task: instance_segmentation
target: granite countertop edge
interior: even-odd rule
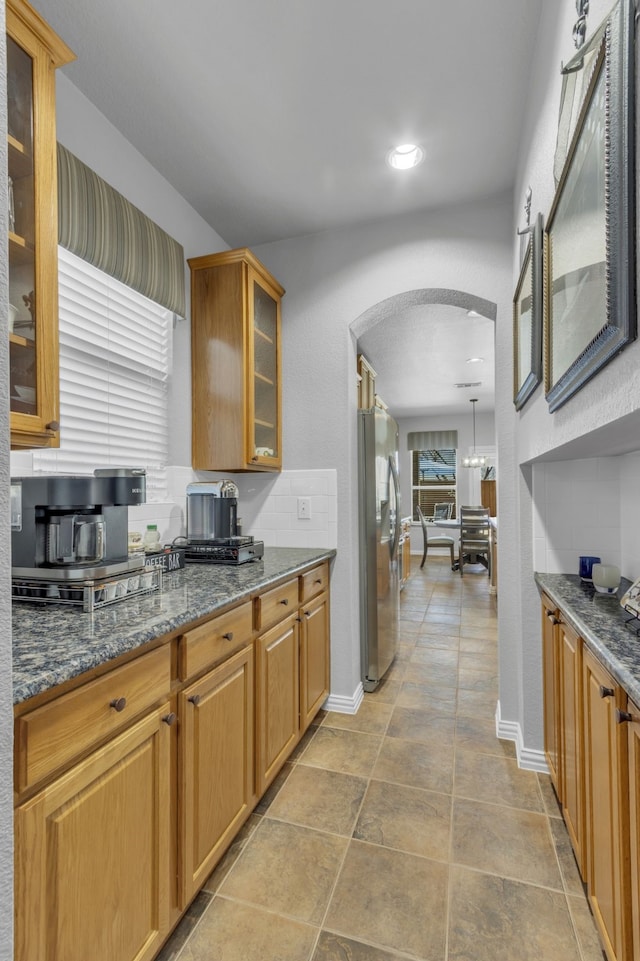
[[[336,549],[308,548],[266,548],[263,559],[239,566],[188,564],[184,569],[164,576],[163,591],[129,599],[87,614],[72,608],[14,602],[12,607],[13,683],[13,701],[16,705],[146,644],[164,635],[173,633],[200,619],[248,598],[284,578],[298,574],[309,566],[335,556]]]
[[[615,595],[598,594],[592,585],[581,581],[579,575],[535,573],[535,583],[563,612],[568,622],[583,639],[598,659],[636,704],[640,706],[640,637],[636,632],[636,628],[640,630],[640,623],[620,606],[620,600],[632,583],[623,578]]]

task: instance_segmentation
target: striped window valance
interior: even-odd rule
[[[58,169],[58,216],[60,245],[109,275],[180,316],[185,317],[185,267],[183,247],[64,147],[58,143],[57,155]]]
[[[408,450],[433,450],[456,449],[458,446],[458,434],[457,430],[448,430],[446,431],[432,431],[410,432],[407,436],[407,446]]]

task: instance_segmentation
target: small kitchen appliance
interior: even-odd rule
[[[262,557],[264,552],[264,542],[255,540],[252,536],[241,536],[241,525],[237,515],[238,503],[238,488],[231,480],[223,480],[215,482],[195,482],[187,486],[187,542],[185,550],[185,561],[234,565],[245,563]]]
[[[81,601],[86,609],[86,599],[90,596],[89,610],[95,603],[120,598],[131,592],[155,587],[162,578],[137,579],[133,575],[144,567],[144,557],[128,554],[128,506],[145,502],[146,474],[143,468],[106,468],[97,470],[91,475],[38,475],[11,478],[12,580],[12,596],[21,600],[45,599],[49,602]]]

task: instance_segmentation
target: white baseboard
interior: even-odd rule
[[[520,768],[548,774],[548,766],[545,758],[544,751],[536,750],[526,747],[523,741],[521,728],[519,722],[502,720],[500,714],[500,704],[498,700],[495,713],[496,729],[496,734],[498,738],[515,742],[517,759]]]
[[[364,693],[362,682],[358,686],[351,697],[330,694],[323,705],[323,710],[353,715],[356,714],[363,699]]]

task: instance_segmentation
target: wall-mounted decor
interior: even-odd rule
[[[606,22],[578,120],[544,233],[544,335],[545,391],[550,411],[557,410],[636,336],[634,231],[635,213],[634,163],[633,0],[619,0]]]
[[[542,215],[538,214],[533,224],[522,234],[528,234],[528,241],[513,301],[514,386],[514,403],[517,411],[522,408],[542,379],[542,341],[543,289],[542,266]]]

